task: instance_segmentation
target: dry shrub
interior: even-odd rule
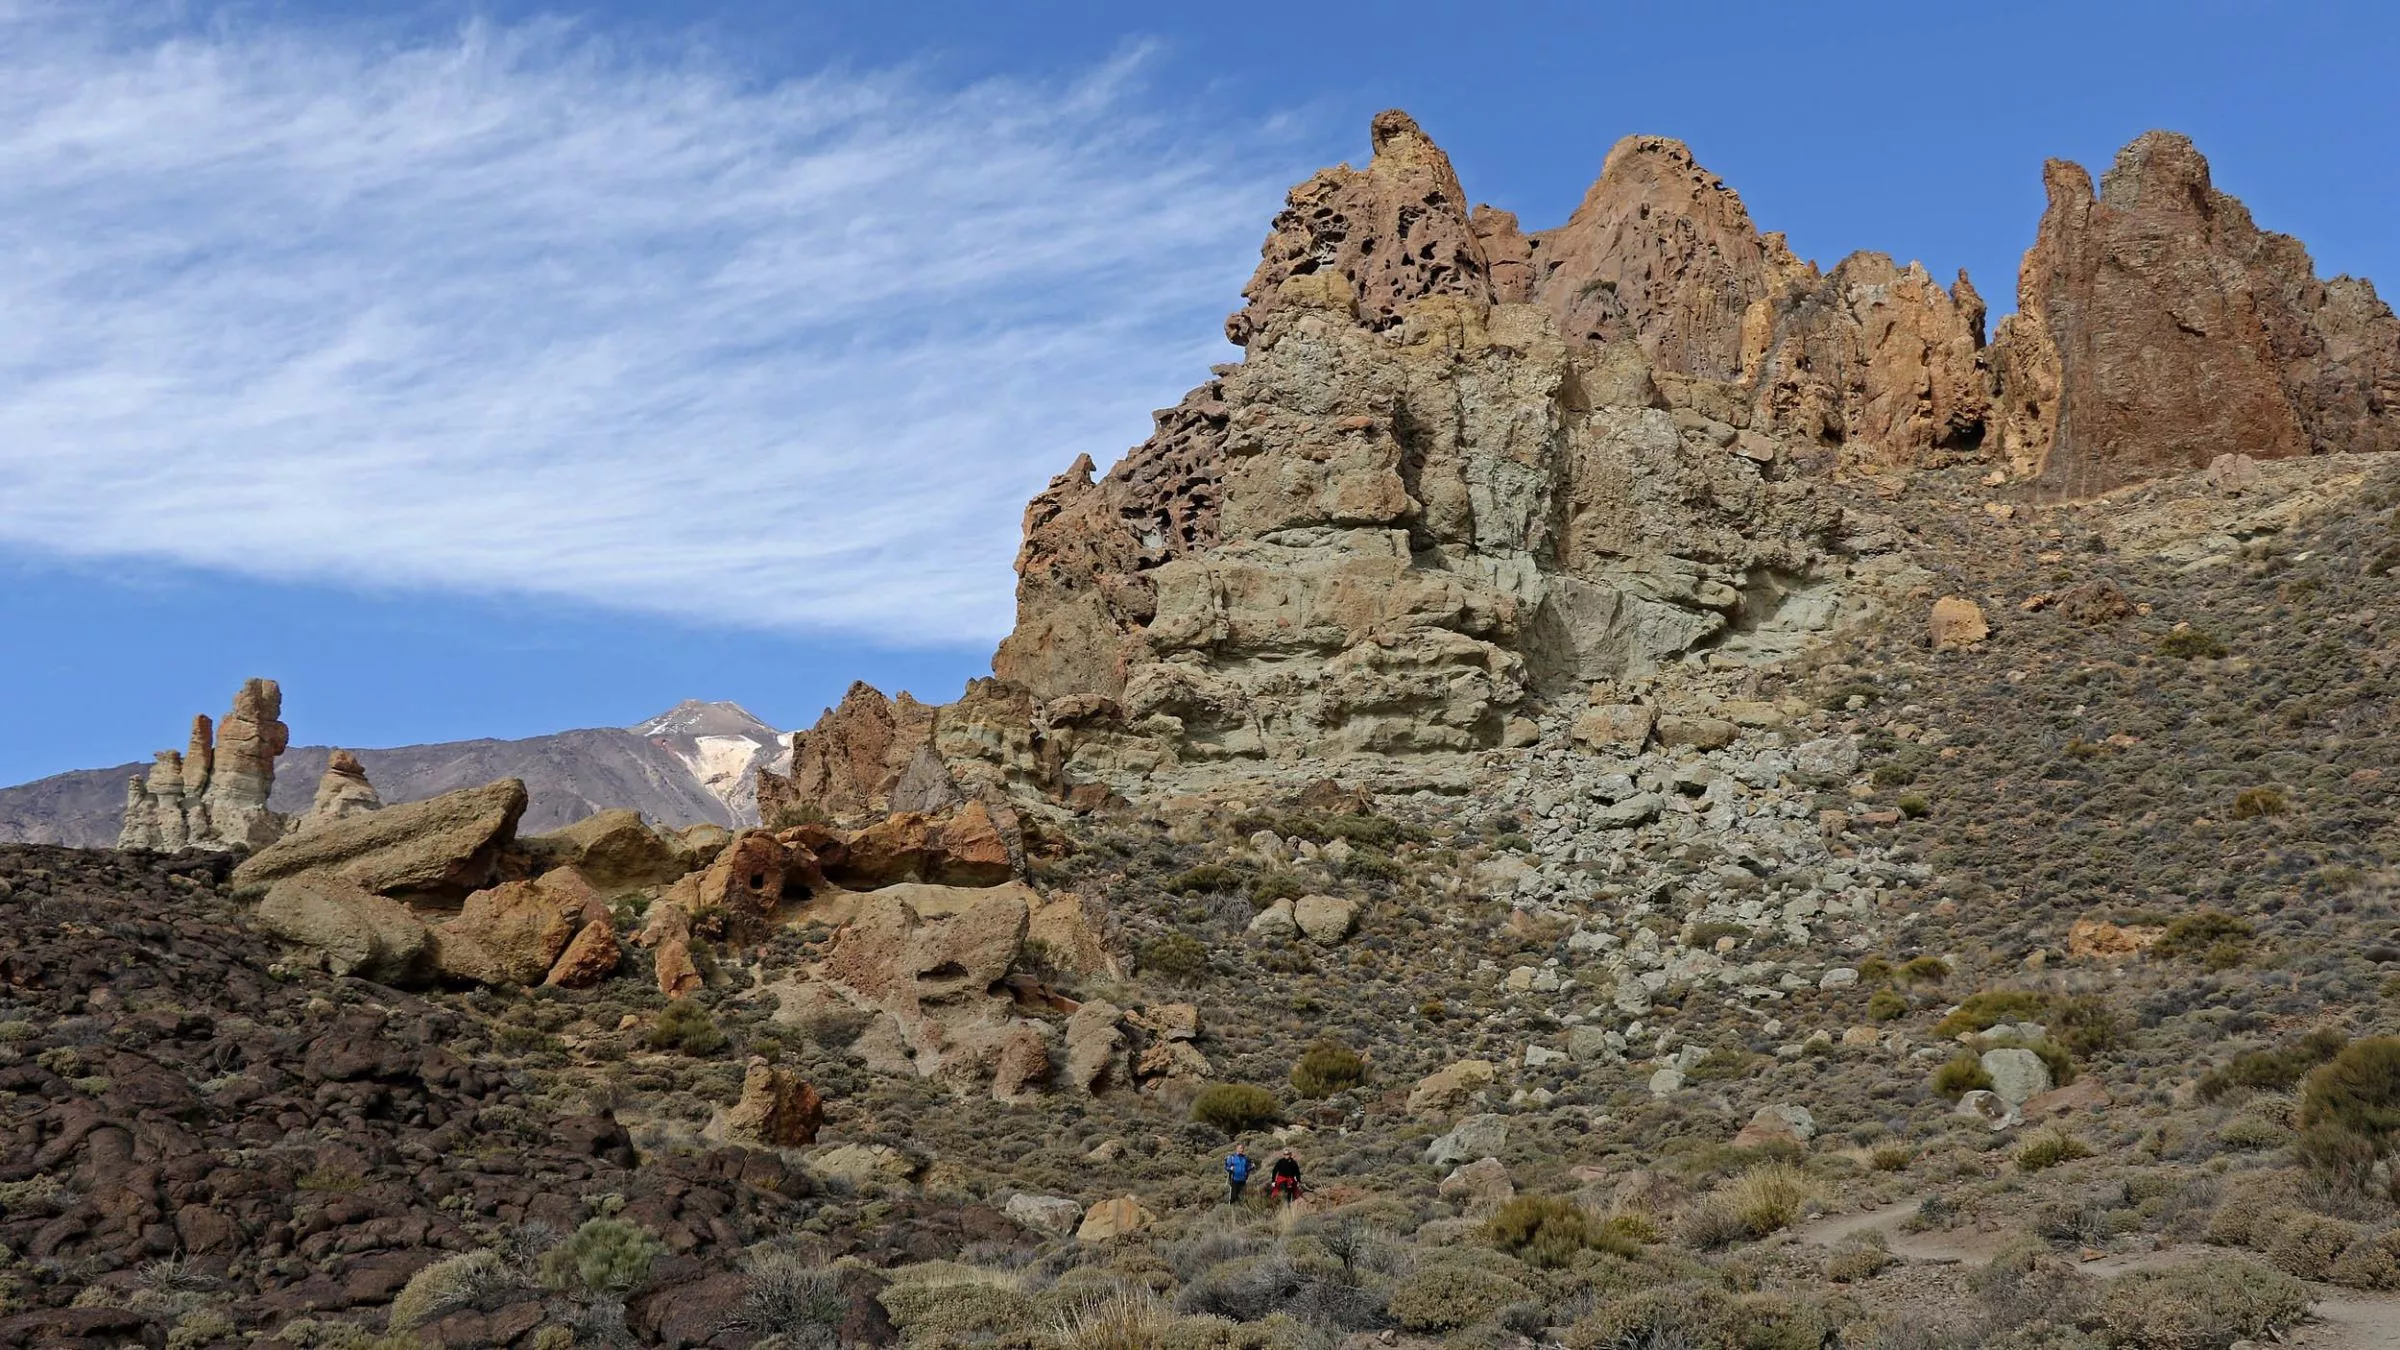
[[[1767,1236],[1794,1223],[1815,1194],[1813,1184],[1799,1168],[1785,1163],[1765,1163],[1749,1170],[1700,1200],[1685,1214],[1682,1229],[1685,1240],[1695,1247],[1709,1249]]]
[[[2306,1288],[2286,1274],[2241,1258],[2208,1257],[2186,1266],[2126,1274],[2112,1283],[2100,1300],[2100,1321],[2120,1344],[2140,1350],[2226,1350],[2235,1340],[2263,1337],[2295,1321],[2309,1306]]]

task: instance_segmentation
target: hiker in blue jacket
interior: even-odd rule
[[[1237,1143],[1223,1162],[1229,1185],[1229,1203],[1238,1206],[1242,1201],[1244,1188],[1252,1166],[1243,1146]]]

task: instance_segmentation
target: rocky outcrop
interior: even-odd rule
[[[294,830],[304,830],[378,810],[383,805],[356,756],[348,750],[336,749],[330,752],[324,774],[319,781],[310,810],[294,824]]]
[[[245,894],[258,894],[282,878],[313,873],[343,876],[382,896],[440,905],[454,905],[493,881],[502,852],[511,841],[527,800],[523,783],[512,779],[338,821],[283,840],[247,858],[235,869],[234,884]]]
[[[1683,142],[1659,136],[1627,136],[1610,149],[1599,176],[1565,226],[1533,236],[1534,297],[1566,338],[1581,343],[1633,342],[1658,369],[1719,381],[1733,381],[1743,373],[1744,324],[1752,306],[1790,281],[1809,279],[1810,269],[1793,256],[1780,235],[1759,234],[1738,194],[1698,164]]]
[[[1375,115],[1369,127],[1373,156],[1363,172],[1344,165],[1322,171],[1291,191],[1262,248],[1262,261],[1243,291],[1247,305],[1227,321],[1227,338],[1245,347],[1293,300],[1285,285],[1296,277],[1341,277],[1352,320],[1374,332],[1400,327],[1406,307],[1429,295],[1454,295],[1487,302],[1492,294],[1483,246],[1469,218],[1466,197],[1449,159],[1405,112],[1390,110]]]
[[[2003,323],[1994,354],[2005,393],[1999,445],[2012,470],[2052,496],[2081,497],[2165,473],[2198,470],[2228,451],[2265,459],[2307,454],[2400,450],[2400,323],[2367,281],[2343,277],[2321,282],[2300,241],[2258,229],[2243,204],[2213,187],[2207,162],[2186,137],[2154,130],[2123,149],[2096,191],[2083,167],[2053,159],[2043,169],[2048,205],[2020,274],[2018,312]]]
[[[169,850],[191,847],[217,851],[261,848],[283,835],[288,822],[266,806],[274,783],[275,761],[288,746],[288,728],[280,721],[281,693],[275,681],[251,678],[237,693],[231,710],[219,725],[196,715],[185,752],[160,751],[148,776],[129,781],[118,847]]]
[[[846,820],[887,809],[890,795],[920,747],[929,741],[934,710],[903,693],[894,701],[864,682],[853,683],[838,706],[825,712],[812,730],[793,733],[789,775],[761,768],[756,775],[760,818],[770,827],[790,825],[804,818]]]

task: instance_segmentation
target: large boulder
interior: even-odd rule
[[[432,974],[429,931],[425,923],[404,904],[369,891],[348,878],[318,874],[286,878],[270,886],[254,915],[269,932],[316,952],[330,972],[338,976],[351,975],[385,984],[401,985],[421,982]]]
[[[1937,600],[1932,607],[1928,621],[1928,634],[1935,651],[1948,651],[1963,648],[1984,640],[1989,634],[1988,624],[1980,607],[1972,600],[1958,596],[1946,596]]]
[[[2017,1047],[2003,1047],[1985,1051],[1980,1058],[1981,1065],[1992,1081],[1992,1091],[2011,1107],[2018,1107],[2035,1097],[2051,1090],[2053,1083],[2050,1071],[2042,1059],[2031,1050]]]
[[[1496,1066],[1486,1060],[1467,1060],[1455,1062],[1424,1077],[1410,1092],[1407,1101],[1409,1111],[1416,1114],[1446,1114],[1456,1110],[1493,1083],[1497,1075]]]
[[[527,790],[520,780],[506,779],[477,788],[464,789],[342,820],[285,839],[252,855],[235,869],[232,880],[239,894],[260,895],[277,880],[309,872],[342,876],[371,891],[398,899],[449,905],[492,882],[500,859],[527,805]]]
[[[546,985],[570,989],[584,989],[596,986],[616,970],[622,955],[614,925],[609,916],[604,913],[583,924],[543,980]]]
[[[1143,1206],[1136,1197],[1128,1195],[1096,1203],[1086,1214],[1076,1234],[1079,1241],[1096,1243],[1135,1235],[1147,1229],[1155,1220],[1155,1216]]]
[[[778,1068],[763,1058],[753,1057],[747,1066],[740,1100],[724,1115],[722,1133],[728,1142],[759,1147],[801,1147],[813,1144],[825,1118],[821,1094],[797,1075]]]
[[[1358,905],[1350,900],[1324,895],[1306,895],[1294,902],[1292,912],[1297,928],[1319,946],[1335,946],[1347,939],[1355,928]]]
[[[990,887],[1008,881],[1014,873],[1009,844],[991,810],[983,802],[975,800],[950,817],[940,818],[909,812],[897,812],[849,836],[841,862],[825,866],[828,880],[855,889],[869,889],[901,882]]]
[[[1056,1235],[1063,1235],[1075,1231],[1083,1217],[1083,1207],[1071,1198],[1024,1193],[1020,1193],[1011,1197],[1003,1207],[1003,1214],[1023,1226]]]
[[[1448,1133],[1438,1137],[1426,1148],[1425,1161],[1437,1165],[1464,1163],[1499,1153],[1507,1143],[1509,1128],[1506,1117],[1488,1112],[1465,1117]]]
[[[1119,1007],[1101,1000],[1090,1000],[1081,1005],[1066,1023],[1066,1083],[1084,1092],[1094,1095],[1116,1086],[1130,1086],[1131,1080],[1127,1062],[1127,1040],[1120,1025],[1123,1015]]]
[[[532,985],[544,982],[587,917],[605,919],[605,907],[576,869],[561,867],[534,880],[509,882],[470,894],[458,914],[435,928],[437,964],[446,977],[490,985]]]
[[[614,809],[596,813],[556,831],[523,840],[528,851],[548,862],[575,866],[593,886],[609,893],[671,883],[692,869],[691,850],[678,839],[672,839],[649,826],[636,810]]]
[[[756,942],[772,927],[780,904],[791,859],[788,850],[774,835],[763,830],[745,830],[737,833],[696,881],[695,908],[715,908],[723,917],[725,937],[737,942]]]

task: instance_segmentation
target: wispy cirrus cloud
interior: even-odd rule
[[[1227,351],[1214,335],[1290,166],[1255,133],[1222,137],[1148,113],[1135,58],[1061,85],[996,81],[949,88],[913,72],[829,73],[763,84],[701,59],[624,51],[566,26],[471,26],[414,46],[329,30],[136,27],[121,11],[0,1],[0,544],[89,559],[144,558],[270,577],[546,594],[707,622],[834,630],[897,643],[985,639],[1005,629],[1021,502],[1081,451],[1105,463],[1143,432],[1142,408],[1171,399]]]

